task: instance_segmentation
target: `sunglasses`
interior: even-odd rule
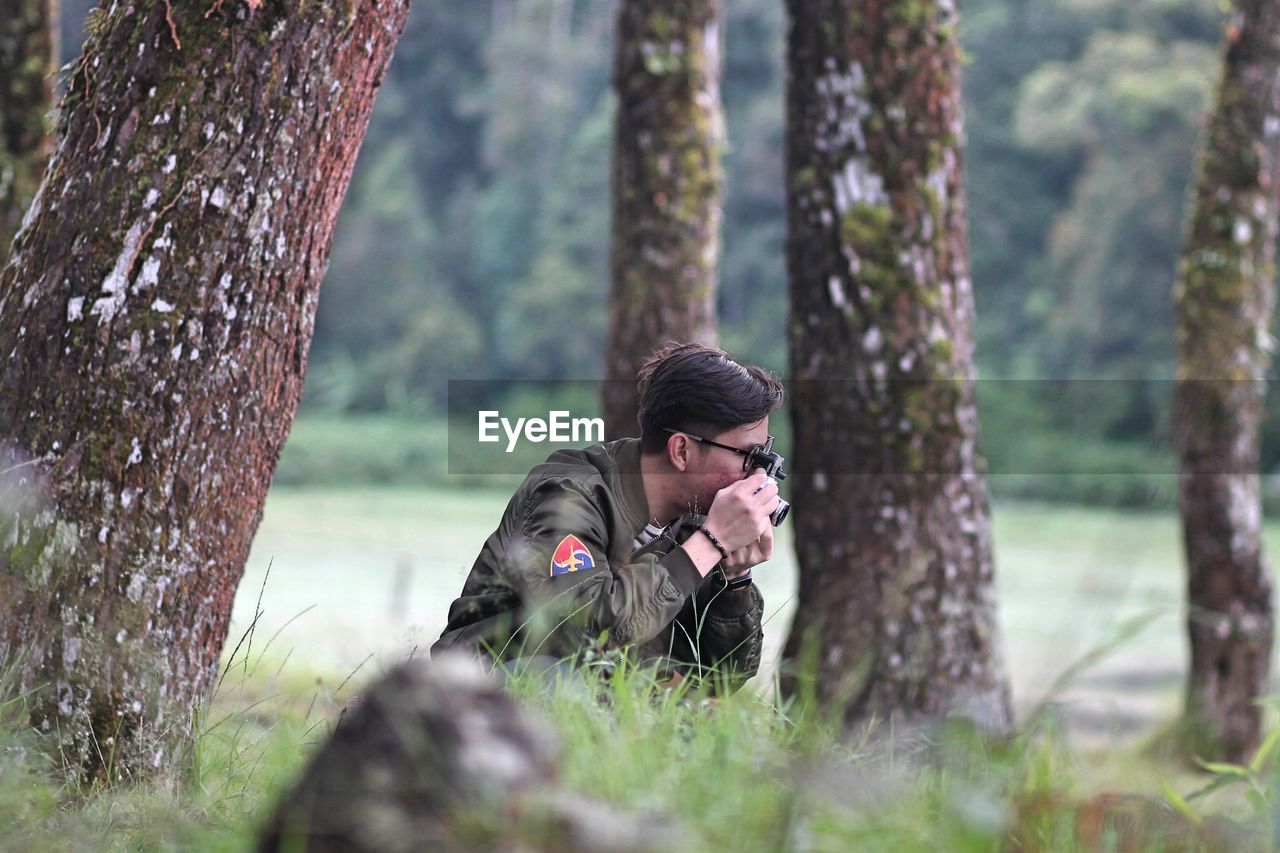
[[[777,456],[773,451],[774,439],[772,435],[767,436],[766,442],[746,450],[714,441],[710,439],[682,430],[663,428],[667,432],[673,434],[682,434],[699,443],[732,451],[744,457],[743,470],[748,471],[756,467],[765,468],[768,475],[780,480],[785,479],[786,474],[781,471],[782,457]]]

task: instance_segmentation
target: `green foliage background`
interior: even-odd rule
[[[1079,477],[995,481],[997,492],[1130,505],[1164,501],[1146,481],[1175,471],[1169,447],[1169,379],[1173,376],[1173,279],[1198,135],[1216,73],[1224,12],[1214,0],[972,0],[962,10],[970,233],[980,377],[1021,381],[980,393],[984,444],[996,472],[1040,471],[1040,460],[1085,458]],[[603,0],[436,0],[415,6],[374,117],[343,212],[319,311],[304,413],[440,412],[448,379],[594,378],[601,373],[608,291],[609,155],[613,103],[609,83],[615,2]],[[728,133],[719,309],[723,345],[785,376],[784,9],[775,0],[736,0],[726,5],[722,90]],[[1263,450],[1268,471],[1280,462],[1272,426]],[[1086,390],[1057,382],[1064,378],[1098,380]]]
[[[582,377],[599,373],[608,282],[608,255],[611,37],[616,3],[596,0],[511,0],[489,3],[437,0],[415,6],[375,113],[339,227],[314,342],[311,405],[334,409],[392,409],[410,398],[435,399],[439,378]],[[1171,369],[1171,283],[1199,125],[1215,72],[1222,14],[1211,0],[974,0],[963,13],[972,256],[980,320],[980,360],[989,373],[1030,377],[1070,375],[1168,376]],[[784,371],[783,9],[774,0],[736,0],[726,6],[723,95],[728,127],[720,310],[725,343],[743,356]]]
[[[980,377],[1019,381],[979,390],[984,448],[996,473],[1062,473],[1057,460],[1085,460],[1074,477],[994,479],[997,493],[1131,505],[1161,501],[1149,479],[1173,474],[1168,411],[1173,362],[1173,280],[1200,127],[1210,102],[1226,8],[1221,0],[968,0],[962,10],[970,242]],[[340,219],[320,305],[300,428],[311,419],[385,414],[400,425],[441,419],[448,379],[590,379],[601,375],[609,279],[609,166],[613,103],[609,84],[616,0],[425,0],[415,3],[379,100]],[[722,93],[728,136],[719,298],[720,340],[734,353],[786,376],[785,183],[783,164],[784,4],[773,0],[734,0],[725,4]],[[1280,418],[1270,418],[1264,438],[1264,471],[1280,467]],[[352,424],[351,443],[334,449],[352,460],[368,445]],[[64,21],[80,21],[90,0],[65,0]],[[311,480],[286,457],[283,477]],[[411,464],[386,476],[401,480],[420,467]],[[80,40],[68,29],[63,40],[71,54]]]

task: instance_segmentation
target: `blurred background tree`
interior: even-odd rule
[[[798,567],[797,606],[785,653],[782,688],[792,695],[811,695],[852,725],[916,723],[960,715],[993,732],[1008,731],[1013,715],[996,614],[989,496],[980,449],[974,387],[973,295],[968,257],[958,14],[954,3],[879,4],[857,0],[790,0],[788,14],[787,128],[789,355],[796,472],[794,530]]]
[[[57,0],[0,0],[0,267],[5,262],[14,236],[34,197],[52,147],[51,120],[53,90],[52,86],[57,57]]]
[[[1267,695],[1274,626],[1270,572],[1263,549],[1259,475],[1259,424],[1272,345],[1268,338],[1275,298],[1275,261],[1280,189],[1280,8],[1267,0],[1237,0],[1225,32],[1220,78],[1200,155],[1176,284],[1178,381],[1174,401],[1174,420],[1180,464],[1179,503],[1188,576],[1188,634],[1191,662],[1182,727],[1187,754],[1218,760],[1247,762],[1263,737],[1261,697]]]
[[[610,304],[602,400],[607,438],[638,435],[636,376],[644,362],[670,340],[716,344],[716,287],[720,239],[722,180],[720,163],[724,126],[720,96],[722,3],[717,0],[696,0],[672,6],[659,0],[622,0],[616,30],[612,84],[617,103],[611,158]]]

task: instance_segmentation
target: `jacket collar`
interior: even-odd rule
[[[636,438],[624,438],[613,442],[615,449],[614,455],[618,480],[616,492],[621,501],[623,514],[635,532],[641,529],[649,522],[649,510],[640,468],[640,440]]]

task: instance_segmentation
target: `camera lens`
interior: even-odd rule
[[[779,498],[778,503],[774,511],[771,513],[770,518],[772,525],[776,527],[782,524],[786,517],[790,509],[790,502]]]

